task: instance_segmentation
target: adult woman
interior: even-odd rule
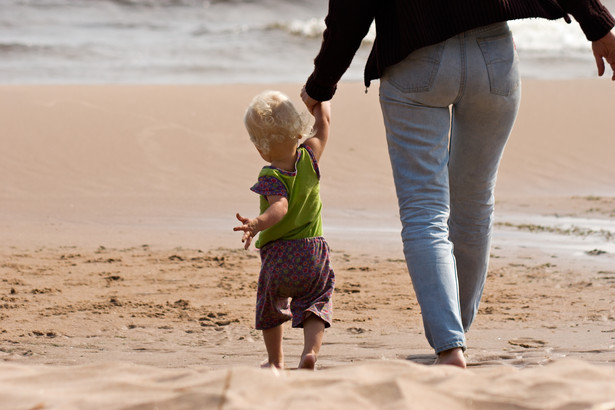
[[[520,96],[520,84],[517,58],[507,20],[533,17],[556,19],[573,15],[592,44],[600,76],[604,71],[604,58],[615,71],[615,35],[611,32],[615,19],[598,0],[475,0],[468,2],[453,0],[351,0],[330,0],[321,50],[315,60],[315,68],[301,94],[310,111],[315,102],[331,99],[342,76],[374,19],[376,23],[376,39],[365,69],[365,85],[380,77],[380,99],[399,204],[405,257],[422,313],[426,336],[438,356],[437,362],[465,367],[465,336],[476,314],[487,272],[494,201],[493,196],[498,165],[517,113]]]

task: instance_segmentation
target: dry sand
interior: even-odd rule
[[[401,253],[395,194],[386,151],[376,86],[366,96],[360,84],[343,84],[334,100],[331,141],[321,162],[325,233],[332,248],[337,279],[334,325],[326,332],[317,373],[287,370],[277,373],[257,368],[266,353],[260,333],[253,329],[253,307],[259,263],[257,252],[242,250],[238,234],[232,232],[235,212],[253,215],[259,204],[249,188],[263,164],[245,134],[241,119],[250,97],[265,88],[281,89],[299,103],[299,85],[171,86],[0,86],[0,409],[232,408],[405,408],[614,409],[615,401],[615,174],[612,117],[613,85],[607,79],[577,81],[525,81],[521,112],[500,170],[495,235],[489,277],[479,315],[468,337],[468,370],[428,366],[434,358],[424,337],[419,311]],[[302,332],[287,328],[285,342],[288,367],[296,366],[302,343]]]

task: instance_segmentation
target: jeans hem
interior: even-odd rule
[[[449,350],[455,348],[460,348],[465,352],[467,348],[464,341],[456,341],[456,342],[452,342],[436,349],[435,348],[435,353],[438,354],[447,350]]]

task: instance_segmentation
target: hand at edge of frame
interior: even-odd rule
[[[601,76],[605,73],[606,68],[604,60],[609,64],[613,72],[612,76],[612,80],[615,81],[615,35],[612,31],[599,40],[592,42],[592,49],[596,62],[598,70],[598,75]]]

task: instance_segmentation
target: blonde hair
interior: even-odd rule
[[[256,147],[258,149],[264,153],[268,153],[270,149],[271,143],[279,142],[296,141],[301,137],[307,137],[311,134],[307,116],[301,114],[297,111],[289,98],[284,94],[278,91],[264,91],[253,98],[251,103],[246,111],[244,118],[244,123],[251,140]]]

